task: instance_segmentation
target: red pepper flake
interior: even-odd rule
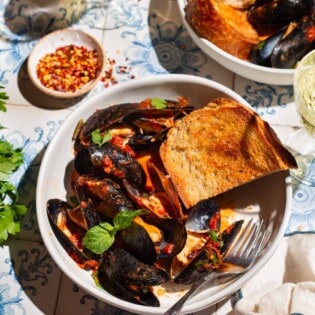
[[[55,52],[46,55],[38,62],[36,69],[38,78],[44,86],[52,90],[64,92],[73,92],[79,89],[86,84],[96,78],[97,75],[100,70],[101,66],[96,50],[89,50],[85,47],[73,45],[69,45],[57,48]]]
[[[209,226],[211,230],[215,230],[217,229],[217,225],[220,218],[220,214],[219,212],[215,212],[217,213],[212,217],[211,218],[209,221]]]
[[[315,41],[315,27],[313,26],[311,27],[309,27],[306,31],[306,37],[307,41],[311,43]]]
[[[163,249],[163,253],[165,254],[169,254],[168,255],[172,253],[175,247],[175,245],[171,243],[167,244]]]

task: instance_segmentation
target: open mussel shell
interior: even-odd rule
[[[136,218],[132,224],[126,229],[119,231],[117,238],[117,243],[128,251],[139,260],[147,264],[152,265],[157,259],[164,258],[170,258],[175,256],[182,250],[185,245],[187,234],[185,229],[183,223],[177,220],[169,218],[161,218],[150,215],[145,215],[145,216]]]
[[[139,109],[139,103],[125,103],[123,104],[119,104],[109,107],[95,111],[84,123],[78,132],[80,134],[76,138],[76,140],[85,143],[89,143],[92,132],[97,129],[103,130],[107,129],[112,125],[116,123],[121,121],[127,114]]]
[[[253,63],[265,66],[271,67],[271,57],[273,53],[274,49],[281,39],[285,32],[286,28],[287,27],[285,27],[268,38],[260,42],[252,51],[250,55],[250,59]]]
[[[76,262],[81,264],[89,260],[93,259],[97,259],[97,256],[88,250],[80,247],[78,243],[76,243],[77,235],[84,235],[85,230],[72,221],[68,214],[68,212],[72,210],[72,208],[67,202],[57,199],[50,199],[47,203],[47,212],[50,223],[55,234],[60,243],[65,250]]]
[[[76,142],[81,142],[81,144],[86,144],[90,142],[91,134],[95,129],[99,129],[102,131],[110,129],[113,124],[120,123],[127,123],[131,124],[142,117],[152,117],[171,114],[173,116],[185,111],[193,110],[193,107],[178,101],[166,100],[166,108],[162,110],[154,108],[151,103],[151,99],[147,99],[138,103],[126,103],[112,106],[104,109],[98,110],[88,118],[79,131],[79,135],[76,138]],[[142,123],[141,127],[146,128]]]
[[[186,264],[186,265],[182,267],[182,270],[175,275],[174,280],[175,283],[184,284],[192,284],[196,282],[206,275],[210,274],[215,271],[213,266],[217,263],[213,259],[211,248],[207,246],[207,241],[204,247],[200,248],[199,252],[195,253],[193,259]],[[231,245],[235,239],[239,232],[243,224],[244,220],[240,220],[235,222],[226,228],[221,234],[221,241],[223,242],[223,246],[220,249],[220,254],[223,259],[228,249]]]
[[[80,175],[85,174],[92,174],[110,176],[118,180],[126,180],[130,183],[138,187],[143,187],[146,180],[145,173],[140,164],[126,151],[122,150],[116,146],[107,142],[101,146],[93,144],[86,148],[84,147],[77,152],[74,162],[75,169]]]
[[[146,222],[147,222],[159,228],[163,233],[163,238],[160,243],[158,249],[158,258],[169,258],[174,256],[178,254],[184,247],[186,242],[187,236],[187,232],[182,222],[178,220],[170,218],[160,218],[153,215],[149,215],[144,218]]]
[[[128,210],[134,210],[134,206],[128,197],[124,192],[120,185],[109,178],[102,178],[92,175],[80,175],[75,184],[75,189],[79,198],[82,198],[83,195],[86,200],[87,198],[92,200],[95,211],[106,219],[113,219],[116,214],[121,211]]]
[[[223,243],[221,250],[222,255],[224,256],[236,238],[242,227],[244,223],[244,220],[237,220],[226,228],[222,233],[221,235]]]
[[[189,210],[189,214],[187,219],[185,223],[185,227],[188,232],[203,233],[207,232],[211,229],[220,229],[220,219],[219,208],[217,204],[211,199],[206,199],[201,201],[194,206]]]
[[[150,288],[152,286],[164,283],[169,280],[169,275],[164,270],[144,264],[123,249],[119,248],[112,248],[104,253],[99,265],[98,272],[98,278],[102,287],[112,294],[128,301],[139,304],[151,306],[158,306],[160,305],[159,301],[152,292]]]
[[[182,272],[177,275],[177,277],[175,277],[174,282],[180,284],[192,284],[196,282],[206,275],[211,273],[214,272],[213,268],[205,268],[202,266],[206,266],[209,261],[209,255],[207,250],[203,249],[183,270]]]

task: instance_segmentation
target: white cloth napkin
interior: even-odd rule
[[[242,289],[242,297],[236,304],[232,314],[239,315],[285,315],[292,314],[315,315],[315,234],[308,234],[297,234],[284,238],[279,248],[273,256],[268,262]]]

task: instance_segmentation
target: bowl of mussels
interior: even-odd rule
[[[182,296],[192,285],[192,274],[199,271],[197,261],[181,261],[182,252],[186,253],[185,257],[190,257],[190,251],[194,251],[211,273],[213,265],[217,264],[223,246],[221,241],[216,241],[216,255],[208,255],[208,263],[200,255],[208,248],[203,246],[191,247],[191,240],[214,240],[213,236],[232,240],[239,222],[262,219],[266,224],[269,234],[263,253],[252,267],[245,273],[224,283],[216,282],[208,283],[184,305],[183,314],[199,311],[217,303],[243,286],[270,258],[280,243],[289,219],[292,188],[289,173],[285,171],[276,173],[228,191],[209,201],[207,219],[213,223],[212,231],[189,231],[186,224],[191,220],[190,209],[185,208],[169,185],[169,179],[160,164],[157,151],[175,122],[189,112],[204,106],[216,97],[227,97],[249,107],[247,102],[235,92],[216,82],[195,76],[171,74],[138,79],[116,85],[89,99],[69,115],[50,143],[44,155],[39,172],[36,196],[37,218],[42,238],[50,254],[62,272],[87,292],[100,300],[117,307],[138,314],[162,314]],[[194,221],[205,213],[198,214],[198,207],[194,213]],[[178,209],[186,215],[178,215]]]
[[[292,85],[295,66],[302,57],[315,48],[315,29],[314,4],[313,0],[248,0],[240,1],[226,0],[219,3],[214,0],[204,0],[200,1],[190,0],[177,0],[183,24],[194,41],[204,53],[224,67],[241,76],[260,83],[279,85]],[[211,20],[206,29],[207,20]],[[244,42],[244,34],[248,37]],[[213,20],[210,19],[213,13]]]

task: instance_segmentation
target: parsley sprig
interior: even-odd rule
[[[26,213],[27,211],[26,206],[18,203],[18,193],[16,187],[9,182],[10,175],[15,172],[23,162],[23,154],[21,149],[14,149],[12,145],[7,141],[0,138],[0,244],[7,240],[9,234],[15,234],[21,231],[20,222]],[[6,92],[0,92],[0,111],[6,112],[6,104],[5,102],[8,98]],[[4,129],[1,125],[0,129]],[[1,90],[4,87],[0,87]]]
[[[83,246],[91,251],[96,254],[101,254],[111,247],[114,242],[116,233],[120,230],[124,229],[130,226],[132,222],[133,218],[140,215],[145,213],[145,210],[139,209],[140,210],[130,211],[127,210],[119,212],[113,219],[113,225],[107,222],[103,222],[95,226],[88,230],[82,240]]]
[[[111,132],[110,130],[103,134],[101,133],[100,129],[95,129],[91,134],[91,139],[93,143],[98,145],[100,147],[105,143],[110,141],[112,139]]]
[[[163,109],[167,108],[167,102],[166,100],[155,97],[151,99],[151,105],[157,109]]]

